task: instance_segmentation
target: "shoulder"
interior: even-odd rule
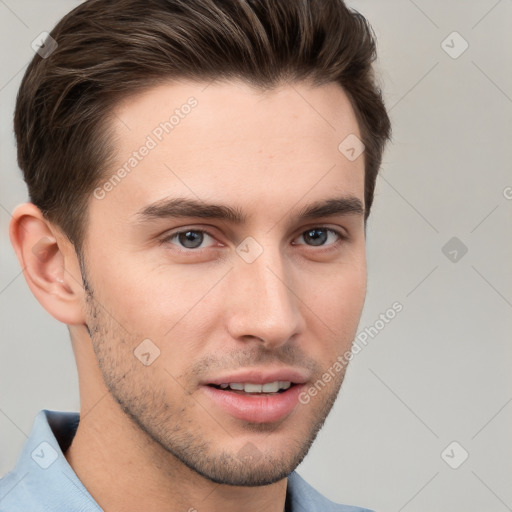
[[[64,452],[74,436],[79,419],[78,413],[43,410],[37,414],[30,434],[23,446],[14,469],[0,479],[0,512],[76,512],[97,511],[101,509],[90,495],[78,478],[64,456]]]
[[[28,510],[36,512],[42,510],[35,497],[27,487],[26,477],[29,475],[20,473],[16,470],[12,470],[0,479],[0,512],[25,512]]]
[[[287,511],[294,512],[372,512],[371,510],[359,507],[334,503],[325,497],[316,490],[294,471],[288,476],[287,502],[289,502],[289,507],[287,506]]]

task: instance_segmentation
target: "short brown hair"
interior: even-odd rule
[[[369,214],[383,151],[391,131],[389,118],[374,77],[372,64],[376,57],[374,32],[362,15],[347,8],[341,0],[89,0],[76,7],[57,24],[50,34],[59,46],[46,58],[35,55],[24,75],[17,98],[14,121],[19,163],[29,190],[30,200],[41,209],[46,218],[58,225],[79,250],[83,240],[89,196],[106,172],[114,147],[108,129],[108,122],[114,106],[123,98],[164,81],[179,79],[206,81],[217,79],[240,79],[261,89],[270,89],[281,83],[304,80],[316,85],[338,82],[350,98],[357,117],[365,150],[365,221]]]

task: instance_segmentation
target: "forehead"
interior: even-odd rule
[[[126,99],[115,108],[112,125],[116,149],[115,163],[106,174],[104,183],[111,182],[103,200],[90,205],[104,215],[109,207],[125,220],[147,205],[167,197],[190,197],[198,200],[243,205],[248,209],[258,206],[268,212],[286,209],[297,203],[299,209],[307,201],[341,194],[359,197],[364,206],[364,155],[351,161],[337,148],[349,135],[360,137],[357,121],[348,97],[340,86],[334,83],[316,87],[300,83],[284,85],[274,90],[263,92],[241,82],[192,83],[182,82],[163,84]]]

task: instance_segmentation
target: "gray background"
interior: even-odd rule
[[[354,359],[338,401],[314,447],[298,470],[311,484],[333,500],[370,507],[382,512],[466,510],[512,511],[512,403],[510,334],[512,325],[512,198],[512,132],[512,41],[512,1],[353,0],[348,3],[367,17],[377,33],[379,48],[379,73],[393,122],[394,140],[385,155],[368,230],[368,260],[369,290],[359,331],[371,326],[397,300],[404,308]],[[27,196],[17,167],[11,121],[16,91],[27,63],[32,57],[31,41],[43,31],[49,31],[59,18],[80,2],[57,0],[43,2],[0,0],[1,40],[0,91],[1,168],[0,209],[0,308],[2,340],[0,344],[0,476],[11,468],[39,409],[79,410],[77,373],[66,328],[48,315],[30,294],[8,240],[9,212]],[[464,42],[455,31],[470,45],[457,59]],[[451,467],[460,464],[466,451],[470,455],[456,470]],[[455,245],[441,250],[455,236]],[[463,244],[469,250],[462,257]]]

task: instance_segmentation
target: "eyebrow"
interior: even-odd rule
[[[139,222],[149,222],[153,220],[165,218],[186,218],[193,217],[209,219],[216,219],[230,222],[234,224],[242,224],[247,221],[247,217],[241,208],[221,204],[209,203],[187,198],[177,197],[179,198],[165,198],[149,205],[138,211],[135,216]],[[363,216],[365,212],[362,202],[356,196],[344,196],[318,201],[303,207],[297,214],[298,221],[330,216],[356,215]]]

